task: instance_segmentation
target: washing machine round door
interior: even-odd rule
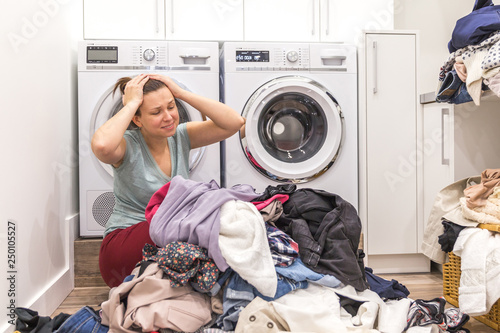
[[[98,102],[94,110],[90,124],[90,137],[92,137],[96,130],[123,108],[122,100],[120,92],[113,93],[114,87],[110,87],[103,95]],[[179,122],[182,123],[193,120],[198,121],[205,120],[199,112],[180,100],[175,99],[179,114]],[[190,152],[190,165],[189,170],[190,172],[196,168],[201,160],[205,151],[204,147],[193,149]],[[113,171],[111,165],[103,163],[95,157],[97,167],[102,169],[113,178]],[[189,90],[185,86],[178,82],[177,83],[184,89]],[[129,126],[129,130],[134,127]],[[191,113],[189,110],[191,108]]]
[[[284,182],[302,183],[313,180],[321,175],[333,165],[340,151],[343,135],[343,118],[340,106],[330,92],[317,82],[308,78],[297,76],[286,76],[269,81],[254,92],[245,105],[242,115],[246,118],[246,125],[240,132],[241,145],[244,153],[250,163],[263,175],[273,180]]]

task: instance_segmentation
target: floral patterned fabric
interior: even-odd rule
[[[155,261],[171,281],[171,287],[179,287],[191,282],[197,285],[198,291],[207,292],[215,285],[220,272],[212,259],[208,257],[208,251],[200,246],[183,242],[172,242],[162,248],[158,248],[150,244],[146,244],[143,249],[143,261]]]

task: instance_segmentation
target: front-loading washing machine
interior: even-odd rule
[[[337,194],[358,208],[358,138],[357,71],[356,48],[352,45],[328,43],[278,43],[256,42],[225,42],[221,50],[221,95],[224,102],[242,114],[246,119],[246,124],[239,132],[226,140],[223,166],[224,184],[228,187],[238,184],[250,184],[260,193],[268,186],[283,183],[295,183],[298,188],[314,188]]]
[[[219,46],[217,42],[146,41],[80,41],[78,48],[79,168],[80,224],[80,237],[103,236],[104,227],[114,207],[113,182],[113,174],[111,166],[100,162],[90,150],[90,141],[95,131],[123,107],[120,93],[113,94],[113,88],[117,80],[122,77],[132,77],[142,73],[157,73],[169,76],[184,88],[206,97],[219,100]],[[190,178],[199,181],[209,181],[213,179],[220,183],[220,151],[219,144],[214,144],[190,151]],[[181,122],[192,120],[203,120],[201,113],[183,101],[176,100]]]

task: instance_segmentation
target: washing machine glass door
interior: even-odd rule
[[[113,93],[113,87],[110,87],[103,95],[98,102],[94,110],[90,124],[90,139],[97,129],[123,108],[121,95],[119,92]],[[193,120],[203,120],[201,113],[187,105],[186,103],[176,99],[176,103],[179,114],[179,122],[182,123]],[[203,146],[202,148],[192,149],[190,153],[190,172],[196,168],[203,156],[205,149]],[[113,178],[113,173],[111,165],[103,163],[94,156],[94,159],[98,168],[102,169]],[[130,124],[129,129],[132,129],[134,125]],[[189,107],[192,109],[190,113]],[[187,89],[182,85],[180,86]]]
[[[343,135],[343,119],[340,107],[331,93],[321,85],[312,79],[296,76],[286,76],[269,81],[254,92],[247,102],[242,113],[246,120],[245,126],[240,132],[241,145],[244,153],[250,163],[263,175],[273,180],[298,183],[309,181],[318,177],[331,167],[339,154]]]

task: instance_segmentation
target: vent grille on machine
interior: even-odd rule
[[[113,192],[105,192],[97,197],[93,204],[92,209],[92,214],[96,222],[100,225],[104,227],[109,218],[112,214],[115,203],[115,198]]]

